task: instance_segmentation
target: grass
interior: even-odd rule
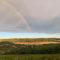
[[[24,55],[0,55],[0,60],[60,60],[60,54],[40,54],[42,55],[38,54],[34,54],[36,55],[32,54],[28,54],[30,55],[26,54]]]

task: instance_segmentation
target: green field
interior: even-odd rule
[[[34,54],[36,55],[31,54],[27,55],[27,54],[23,55],[0,55],[0,60],[60,60],[60,54],[40,54],[42,55],[38,54]]]

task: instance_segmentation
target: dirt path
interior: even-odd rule
[[[55,44],[60,43],[60,42],[16,42],[16,44],[37,44],[35,45],[42,44]]]

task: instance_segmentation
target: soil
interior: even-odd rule
[[[59,45],[60,42],[16,42],[16,44],[36,44],[34,45],[43,44],[57,44],[58,43]]]

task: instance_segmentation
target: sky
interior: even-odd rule
[[[38,35],[41,34],[40,36],[43,34],[44,35],[48,34],[46,35],[52,35],[56,34],[59,35],[60,31],[60,0],[0,0],[0,35],[3,36],[4,35],[5,37],[5,35],[9,36],[9,34],[12,38],[12,35],[10,35],[12,32],[13,36],[14,34],[18,35],[16,37],[19,35],[20,37],[21,34],[20,33],[24,34],[23,33],[27,34],[25,33],[31,34],[29,33],[33,34],[31,33],[37,33]]]
[[[60,34],[56,33],[58,34],[51,34],[39,33],[41,34],[37,33],[16,33],[4,32],[0,32],[0,39],[4,38],[2,39],[14,38],[60,38]]]

